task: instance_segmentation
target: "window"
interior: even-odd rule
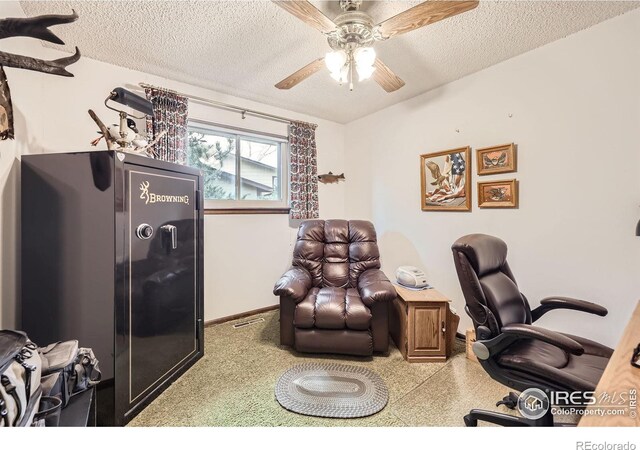
[[[196,122],[190,122],[188,129],[188,147],[187,164],[202,170],[204,174],[204,191],[205,205],[206,209],[284,208],[288,206],[286,186],[288,178],[286,151],[287,141],[283,138],[245,131],[236,131],[230,128],[217,127]]]

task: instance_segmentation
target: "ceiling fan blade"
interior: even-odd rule
[[[275,85],[276,88],[285,90],[290,89],[314,74],[322,68],[324,67],[324,58],[320,58],[307,65],[297,71],[288,77],[284,79]]]
[[[376,69],[373,73],[372,77],[386,92],[390,93],[402,88],[406,83],[399,77],[385,64],[378,58],[375,62],[374,65]]]
[[[475,0],[471,1],[445,1],[431,0],[420,4],[384,21],[379,24],[381,35],[388,38],[408,32],[436,22],[473,9],[477,7],[479,1]]]
[[[298,1],[271,0],[276,4],[288,12],[314,28],[324,33],[329,33],[335,30],[336,25],[319,10],[313,5],[310,2],[297,0]]]

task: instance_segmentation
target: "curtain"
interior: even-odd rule
[[[161,132],[166,130],[166,134],[162,137],[154,147],[158,159],[185,165],[187,157],[188,136],[187,132],[188,110],[188,99],[173,92],[158,88],[145,88],[147,98],[153,105],[153,116],[147,118],[147,132],[150,141]]]
[[[315,134],[316,125],[303,122],[291,122],[289,129],[290,166],[291,219],[311,219],[319,217],[318,191],[317,160]]]

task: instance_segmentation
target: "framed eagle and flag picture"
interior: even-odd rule
[[[421,210],[426,211],[471,211],[471,161],[470,157],[471,151],[470,147],[462,147],[455,149],[420,155],[421,169]]]

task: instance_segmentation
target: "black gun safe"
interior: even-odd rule
[[[42,345],[61,340],[78,339],[81,346],[93,348],[103,374],[97,393],[97,425],[124,425],[203,355],[203,230],[202,173],[196,169],[116,151],[96,151],[58,154],[26,155],[22,157],[22,297],[21,306],[22,326],[33,341]]]

